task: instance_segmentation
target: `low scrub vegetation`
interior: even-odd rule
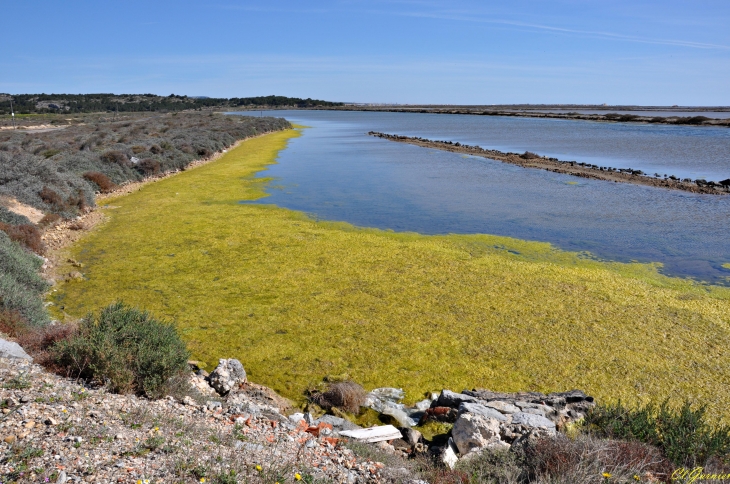
[[[47,313],[43,305],[42,295],[49,286],[38,274],[43,261],[37,256],[24,249],[18,242],[14,241],[4,231],[0,230],[0,326],[10,329],[20,323],[31,326],[41,326],[47,323],[48,319]],[[9,226],[12,233],[15,228],[24,226]]]
[[[105,385],[112,391],[122,393],[135,393],[152,397],[161,397],[168,382],[186,371],[189,353],[172,324],[159,321],[148,313],[117,302],[103,309],[97,318],[90,314],[80,324],[77,331],[69,338],[58,341],[53,347],[55,364],[70,375]]]
[[[580,433],[572,437],[559,433],[554,436],[544,436],[530,439],[522,443],[515,444],[510,448],[488,448],[461,458],[452,470],[431,455],[417,454],[407,459],[394,455],[373,445],[351,442],[344,444],[359,456],[386,464],[385,476],[395,482],[412,482],[414,477],[433,484],[600,484],[614,483],[623,484],[643,482],[692,482],[681,477],[681,470],[701,469],[704,474],[730,474],[729,453],[707,460],[698,455],[691,466],[680,465],[672,461],[661,447],[634,439],[626,440],[597,436],[592,433]],[[403,468],[409,472],[410,477],[402,480]],[[676,412],[671,418],[682,418]]]
[[[41,238],[40,230],[34,225],[29,223],[20,225],[14,225],[0,222],[0,231],[4,231],[12,241],[15,241],[25,248],[39,255],[44,253],[45,248]]]
[[[0,223],[3,223],[11,225],[27,225],[31,224],[30,220],[26,217],[22,215],[17,214],[0,205]]]
[[[536,159],[541,158],[541,156],[535,153],[527,151],[525,151],[520,157],[527,160],[532,159]]]
[[[692,407],[691,402],[687,401],[677,409],[671,408],[667,400],[658,405],[649,404],[635,408],[628,407],[620,402],[596,407],[586,416],[585,425],[594,434],[602,437],[644,442],[648,443],[661,449],[665,456],[676,465],[691,468],[705,465],[714,458],[727,458],[730,454],[730,426],[710,424],[706,417],[706,406]]]
[[[89,171],[82,174],[83,178],[95,185],[99,192],[104,194],[112,192],[118,186],[110,180],[108,176],[100,172]]]
[[[108,193],[119,184],[166,172],[184,169],[191,161],[219,152],[240,139],[289,127],[289,123],[283,119],[192,113],[177,113],[172,115],[127,115],[116,119],[97,115],[90,115],[71,119],[83,122],[68,124],[61,129],[37,133],[9,130],[0,132],[0,193],[47,212],[58,214],[65,218],[73,217],[89,206],[94,206],[94,192]]]

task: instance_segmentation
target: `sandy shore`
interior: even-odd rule
[[[394,135],[370,131],[370,135],[392,141],[406,143],[419,146],[483,157],[528,168],[535,168],[585,178],[673,189],[696,193],[719,195],[730,195],[730,179],[717,183],[698,180],[680,179],[676,177],[660,178],[649,176],[637,170],[609,168],[572,161],[562,161],[555,158],[542,157],[531,153],[520,154],[516,153],[507,153],[496,150],[489,150],[476,146],[463,145],[447,141],[435,141],[422,138]]]

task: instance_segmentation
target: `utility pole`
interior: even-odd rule
[[[10,98],[11,116],[11,118],[14,131],[16,128],[14,117],[14,113],[12,101],[12,98]]]

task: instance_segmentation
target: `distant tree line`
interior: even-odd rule
[[[292,107],[303,108],[339,106],[343,104],[309,98],[305,99],[271,95],[254,97],[230,98],[191,97],[172,94],[168,96],[160,96],[152,94],[23,94],[16,95],[0,94],[0,114],[10,114],[11,110],[10,102],[12,98],[14,113],[19,114],[76,113],[107,112],[165,112],[222,107]]]

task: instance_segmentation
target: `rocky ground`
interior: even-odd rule
[[[0,339],[0,452],[0,472],[3,482],[142,482],[214,482],[224,484],[239,482],[395,482],[423,484],[405,462],[414,457],[424,462],[441,462],[452,469],[459,460],[491,448],[509,448],[543,436],[548,436],[581,418],[594,404],[592,398],[579,391],[549,394],[531,393],[500,394],[484,390],[458,393],[445,390],[409,407],[400,403],[404,393],[398,388],[380,388],[369,392],[361,405],[377,412],[381,419],[391,419],[394,424],[366,430],[339,416],[296,412],[288,401],[268,388],[247,381],[245,369],[238,360],[224,358],[210,375],[192,362],[189,378],[171,391],[177,395],[154,401],[130,395],[117,395],[50,373],[32,362],[17,344]],[[447,430],[441,439],[426,440],[413,426],[437,422]],[[392,456],[390,467],[360,455],[383,455]],[[355,453],[351,442],[372,446],[373,451]]]
[[[53,375],[25,359],[0,358],[0,402],[2,409],[0,420],[0,451],[3,455],[0,466],[3,482],[141,482],[263,482],[381,482],[382,464],[358,457],[332,434],[332,426],[325,423],[308,423],[302,418],[291,419],[282,414],[281,401],[260,386],[243,384],[222,398],[209,391],[208,396],[185,397],[182,402],[170,397],[155,402],[129,395],[108,394],[103,388],[89,388],[80,383]]]

